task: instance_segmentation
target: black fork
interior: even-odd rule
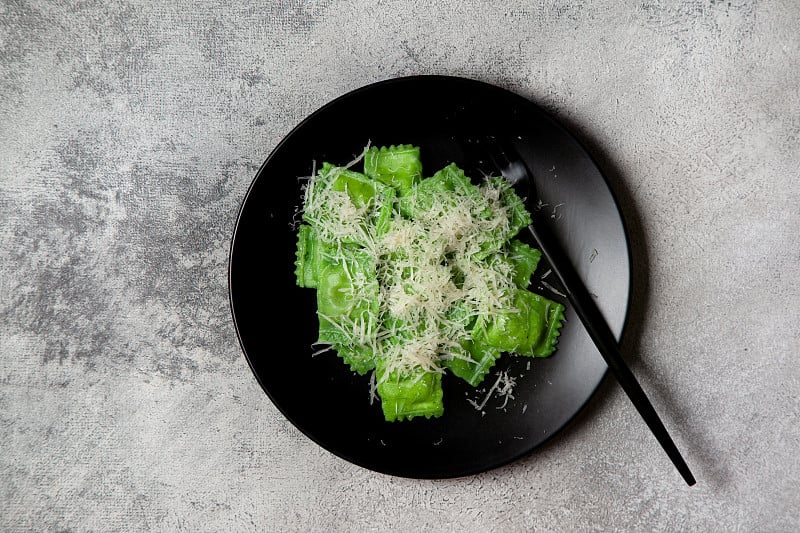
[[[498,137],[489,137],[481,140],[472,140],[469,145],[480,169],[495,168],[510,183],[521,198],[525,199],[526,205],[533,218],[533,224],[527,228],[562,286],[569,301],[616,379],[688,485],[695,485],[695,479],[640,384],[623,359],[616,339],[589,292],[566,255],[547,229],[547,224],[536,223],[540,209],[532,204],[536,189],[532,174],[522,158],[510,142]]]

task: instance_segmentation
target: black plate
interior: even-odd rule
[[[282,141],[259,170],[242,205],[232,243],[230,263],[230,295],[233,317],[242,347],[255,376],[271,400],[296,427],[327,450],[351,462],[376,471],[413,478],[455,477],[492,469],[525,455],[562,429],[590,399],[608,369],[569,305],[557,352],[550,359],[530,359],[505,355],[477,391],[448,373],[444,380],[445,415],[438,419],[393,423],[384,422],[379,403],[370,405],[368,378],[353,374],[332,352],[311,357],[317,332],[315,291],[294,286],[295,233],[290,225],[301,198],[299,177],[311,174],[314,161],[346,164],[370,141],[375,145],[409,143],[421,146],[426,176],[452,161],[477,174],[475,153],[465,148],[469,141],[501,135],[514,144],[534,174],[537,190],[534,197],[543,201],[546,218],[618,336],[623,329],[629,302],[630,264],[628,242],[617,204],[604,177],[582,146],[547,114],[527,99],[495,86],[463,78],[424,76],[389,80],[358,89],[335,100],[309,116]],[[492,397],[480,413],[467,399],[481,401],[501,370],[516,378],[515,397],[501,410],[502,399]],[[564,300],[538,281],[547,271],[547,265],[539,266],[532,289],[556,300]],[[554,275],[543,280],[555,288]]]

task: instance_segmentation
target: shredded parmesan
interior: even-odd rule
[[[552,292],[562,297],[567,298],[566,294],[563,293],[551,285],[546,282],[542,281],[541,282],[542,286],[543,286]]]
[[[558,220],[562,217],[561,213],[558,213],[558,208],[564,205],[564,203],[560,203],[553,206],[552,213],[551,212],[550,218]]]
[[[348,343],[371,350],[377,360],[385,361],[387,371],[382,374],[384,379],[396,371],[408,375],[419,369],[429,372],[443,372],[442,361],[457,358],[471,360],[456,340],[469,340],[467,325],[476,317],[496,316],[500,312],[513,312],[514,271],[509,261],[487,259],[486,247],[491,247],[489,239],[508,234],[510,223],[509,207],[503,201],[505,183],[487,178],[476,190],[462,187],[426,198],[427,203],[410,218],[401,214],[399,199],[374,197],[363,205],[356,205],[348,192],[336,186],[336,180],[346,167],[325,167],[305,184],[303,218],[317,230],[322,241],[336,243],[325,259],[343,266],[348,285],[340,290],[348,296],[352,312],[334,318],[318,314],[343,335]],[[374,277],[354,266],[349,242],[356,245],[374,268]],[[390,218],[383,232],[378,231],[375,222],[390,201]],[[513,379],[507,377],[497,385],[508,401]],[[359,162],[363,154],[347,166]]]
[[[377,398],[377,392],[376,394],[377,387],[375,373],[374,369],[370,374],[369,389],[369,404],[372,405]]]
[[[359,156],[355,157],[354,159],[344,166],[344,168],[348,169],[361,161],[369,150],[371,144],[371,140],[368,140],[367,144]]]
[[[312,356],[313,357],[321,354],[331,350],[334,346],[330,345],[326,347],[315,351],[311,354]]]
[[[504,398],[503,404],[496,409],[504,409],[506,406],[509,399],[514,399],[513,390],[516,384],[516,380],[508,375],[508,373],[504,371],[499,374],[497,379],[488,392],[480,404],[473,400],[467,400],[477,411],[482,411],[495,392]]]

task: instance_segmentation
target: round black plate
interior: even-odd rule
[[[379,403],[369,404],[369,378],[353,374],[332,351],[312,357],[318,327],[314,289],[297,288],[294,275],[296,233],[291,227],[296,208],[301,202],[301,176],[309,176],[315,163],[347,164],[365,145],[414,144],[421,147],[426,176],[453,161],[475,174],[478,154],[465,147],[477,139],[502,136],[515,146],[535,176],[536,188],[531,197],[541,201],[544,218],[582,276],[615,333],[621,335],[629,303],[630,265],[628,242],[618,207],[607,183],[586,151],[568,132],[532,102],[502,88],[467,79],[438,76],[398,78],[364,87],[334,100],[308,117],[279,144],[258,172],[241,207],[231,248],[229,280],[232,312],[242,349],[257,379],[274,404],[300,430],[324,448],[353,463],[380,472],[414,478],[454,477],[485,471],[521,457],[557,433],[583,408],[608,369],[569,305],[557,352],[548,359],[531,359],[504,355],[477,391],[448,373],[443,380],[445,412],[441,418],[397,423],[384,422]],[[467,400],[481,401],[501,370],[516,378],[514,397],[501,409],[504,400],[493,396],[480,412]],[[556,288],[554,276],[543,278],[549,266],[541,264],[530,289],[562,302],[545,284]]]

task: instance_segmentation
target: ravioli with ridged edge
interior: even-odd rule
[[[542,253],[514,237],[532,221],[522,201],[502,177],[490,177],[475,185],[456,164],[451,164],[424,178],[419,147],[408,145],[366,148],[361,158],[344,167],[326,163],[305,183],[301,223],[298,229],[296,272],[297,285],[316,290],[319,325],[318,344],[329,346],[354,371],[362,375],[374,371],[375,385],[386,421],[439,417],[444,411],[442,380],[448,372],[478,387],[503,352],[530,357],[547,357],[555,351],[564,313],[564,306],[527,290]],[[363,173],[351,168],[363,160]]]

